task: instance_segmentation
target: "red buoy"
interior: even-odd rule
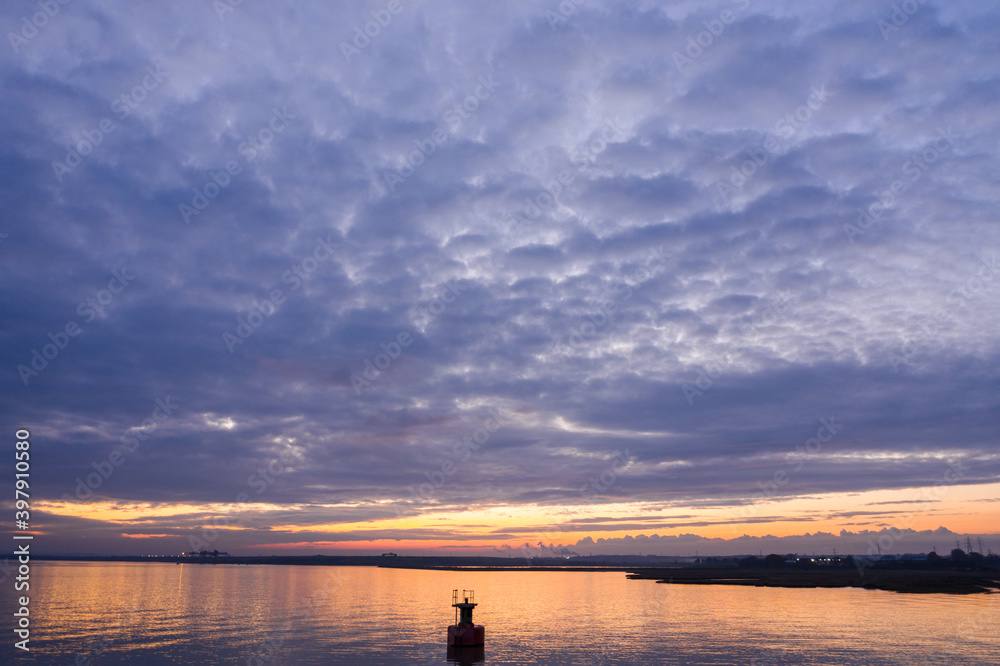
[[[448,646],[483,646],[485,641],[485,628],[481,625],[475,625],[472,618],[473,610],[477,605],[474,601],[474,590],[463,590],[460,598],[457,588],[453,593],[453,601],[452,605],[456,610],[456,623],[448,627]]]

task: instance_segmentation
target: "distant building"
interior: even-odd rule
[[[902,555],[900,559],[907,561],[926,561],[928,556],[924,553],[918,554],[913,554],[911,553]]]
[[[230,556],[228,552],[221,552],[217,550],[211,551],[201,550],[199,551],[191,551],[183,553],[182,556],[187,557],[198,557],[205,559],[210,557],[214,559],[220,556]]]
[[[397,554],[392,552],[388,552],[386,553],[382,553],[381,557],[397,557]]]

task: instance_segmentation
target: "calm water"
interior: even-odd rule
[[[673,586],[625,579],[623,573],[473,572],[429,572],[371,568],[100,563],[33,563],[31,592],[32,652],[26,663],[65,664],[446,664],[445,627],[452,622],[451,589],[475,589],[477,622],[486,625],[487,644],[483,652],[486,664],[577,664],[583,666],[637,664],[1000,664],[1000,595],[910,595],[850,589],[804,590],[718,586]],[[3,590],[3,617],[11,618],[12,594]],[[8,664],[13,650],[8,628],[1,661]]]

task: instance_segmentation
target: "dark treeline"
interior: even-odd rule
[[[866,557],[842,556],[820,556],[804,557],[793,554],[781,555],[772,553],[765,557],[749,556],[738,560],[739,569],[782,569],[849,568],[853,567],[895,570],[960,570],[965,571],[996,570],[1000,569],[1000,556],[993,554],[985,555],[975,552],[968,553],[957,548],[944,558],[935,552],[917,555]]]

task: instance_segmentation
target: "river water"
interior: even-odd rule
[[[9,628],[2,653],[24,663],[95,665],[104,664],[288,664],[425,665],[459,663],[607,666],[614,664],[1000,664],[1000,594],[963,596],[903,594],[855,589],[793,589],[661,584],[627,579],[621,572],[441,572],[357,567],[263,566],[175,564],[33,562],[30,595],[31,653],[15,651]],[[451,590],[475,590],[475,621],[486,626],[486,644],[482,651],[449,655],[445,649],[446,626],[454,621]],[[12,594],[5,588],[0,605],[8,623],[13,609]]]

